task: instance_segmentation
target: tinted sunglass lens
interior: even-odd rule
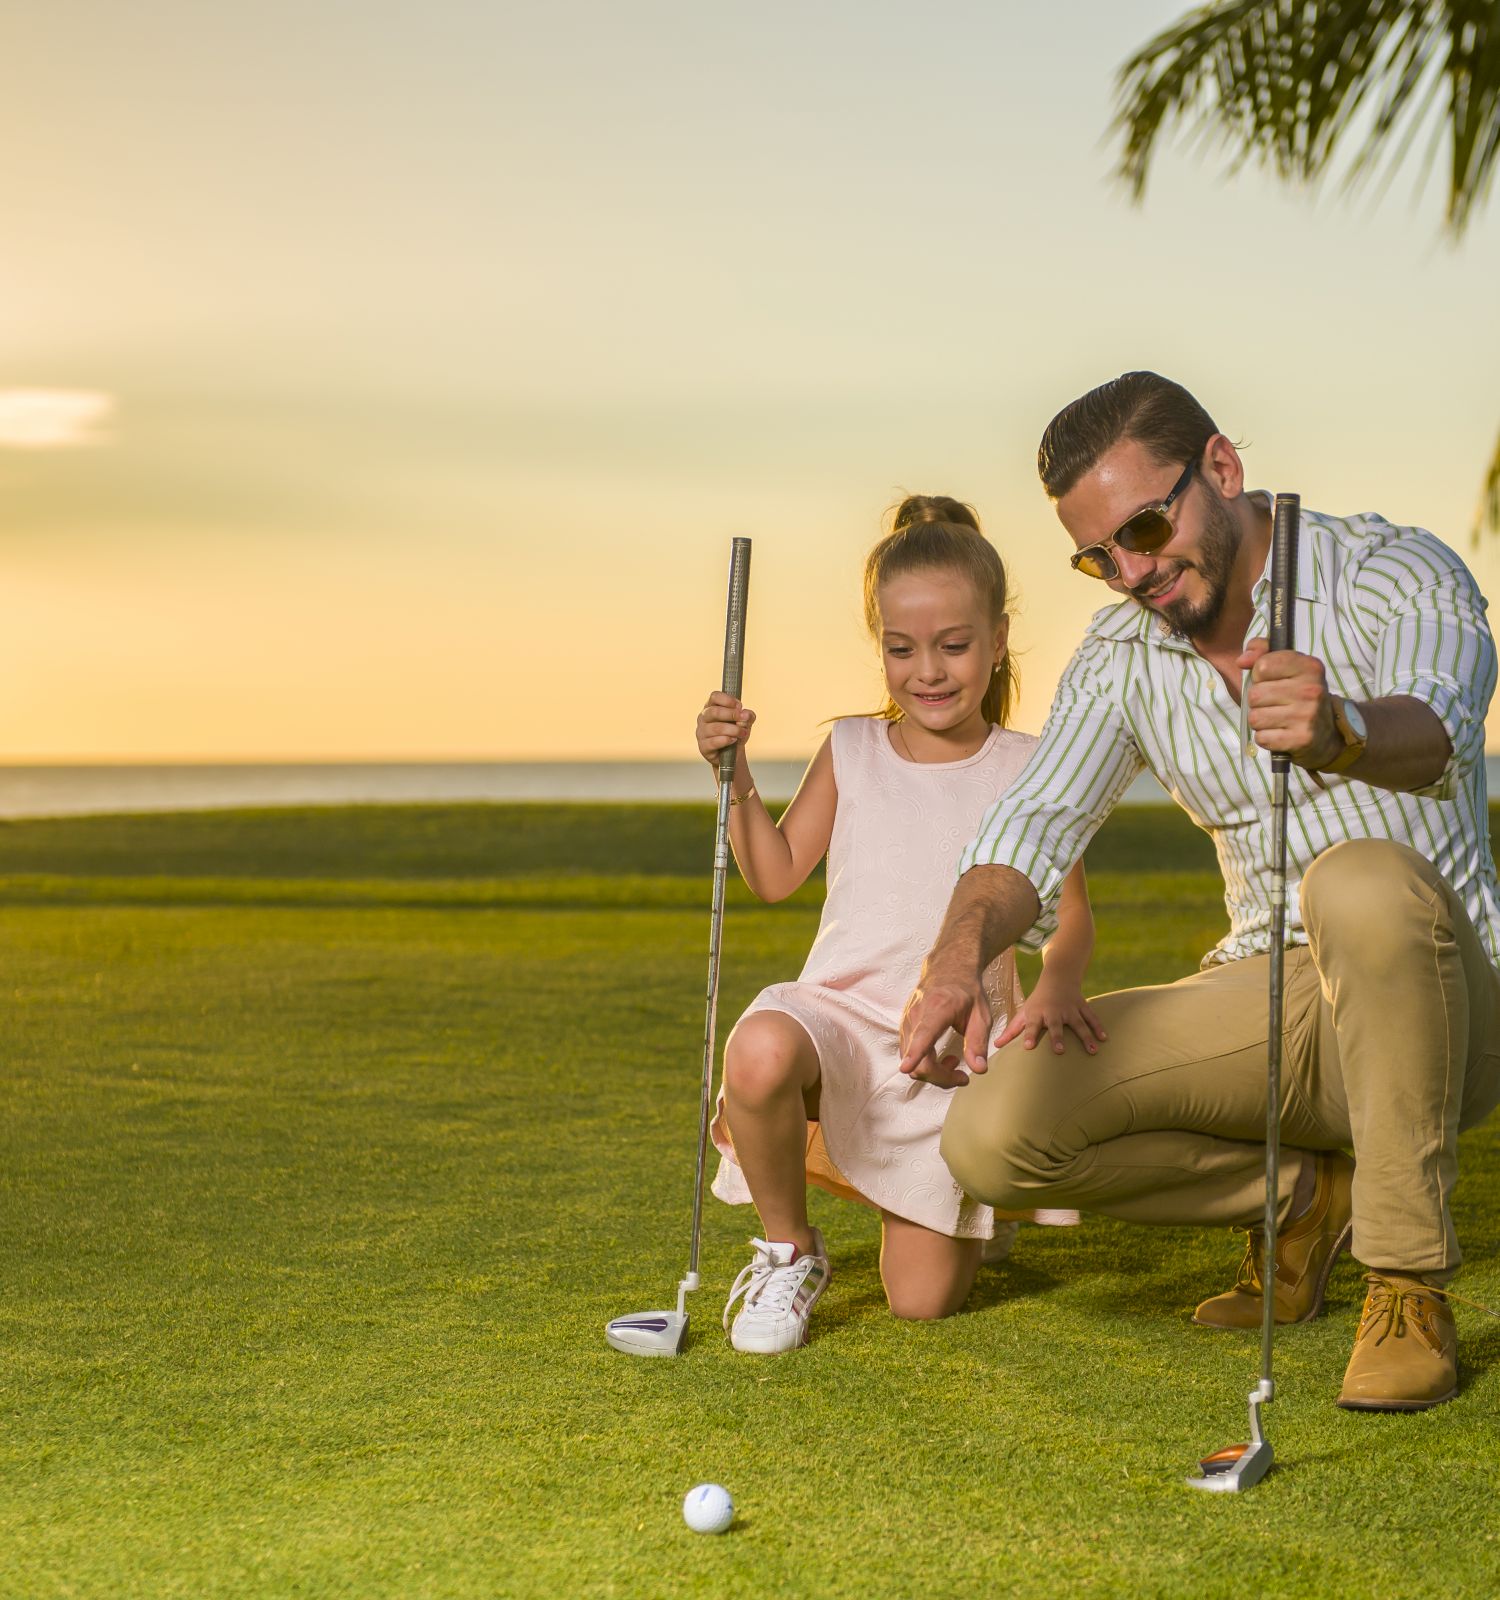
[[[1107,551],[1101,546],[1087,549],[1079,553],[1074,562],[1075,569],[1090,577],[1107,581],[1115,578],[1119,574],[1116,565]]]
[[[1114,536],[1113,543],[1133,554],[1154,554],[1167,544],[1175,532],[1173,525],[1164,514],[1154,509],[1138,513],[1127,521]]]

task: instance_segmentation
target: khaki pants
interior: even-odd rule
[[[1446,1276],[1462,1261],[1448,1206],[1457,1175],[1456,1136],[1500,1103],[1500,982],[1459,899],[1430,863],[1404,844],[1358,839],[1333,846],[1315,861],[1300,883],[1301,910],[1311,945],[1287,951],[1281,1121],[1283,1218],[1301,1165],[1295,1151],[1353,1147],[1354,1254],[1369,1268]],[[1045,1043],[1028,1053],[1017,1040],[991,1058],[988,1072],[961,1089],[942,1136],[942,1153],[961,1186],[996,1208],[1072,1207],[1148,1223],[1253,1225],[1263,1213],[1268,957],[1257,957],[1211,968],[1170,985],[1108,994],[1092,1002],[1109,1036],[1091,1058],[1070,1034],[1060,1057]]]

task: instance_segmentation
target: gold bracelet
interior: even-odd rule
[[[757,793],[757,787],[752,785],[743,796],[736,797],[731,792],[730,803],[731,807],[737,806],[755,797]]]

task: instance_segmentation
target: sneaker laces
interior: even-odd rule
[[[755,1253],[751,1261],[740,1272],[734,1282],[724,1309],[722,1322],[726,1331],[730,1326],[730,1315],[737,1301],[743,1297],[746,1307],[780,1314],[788,1310],[806,1274],[804,1267],[807,1253],[799,1253],[793,1262],[778,1266],[771,1258],[772,1244],[757,1238],[751,1241]]]

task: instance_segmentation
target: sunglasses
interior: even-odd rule
[[[1119,566],[1110,552],[1115,547],[1133,554],[1153,555],[1162,549],[1174,535],[1175,527],[1166,514],[1191,483],[1197,464],[1196,460],[1189,462],[1165,499],[1134,513],[1107,539],[1080,549],[1070,558],[1071,567],[1091,577],[1108,581],[1119,577]]]

